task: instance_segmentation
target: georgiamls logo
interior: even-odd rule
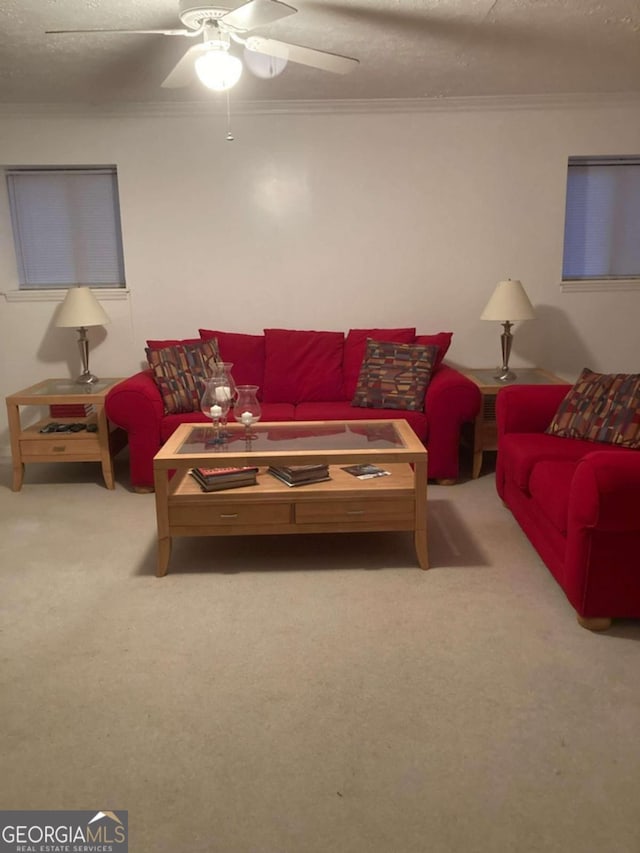
[[[105,817],[107,817],[119,824],[122,825],[122,821],[118,817],[113,811],[108,811],[104,812],[99,810],[94,817],[87,824],[91,824]]]
[[[0,811],[0,853],[75,853],[80,850],[87,853],[128,853],[128,812],[103,810],[97,811],[64,811]]]
[[[86,828],[86,840],[90,842],[96,842],[99,844],[122,844],[126,839],[126,832],[122,821],[114,811],[98,811],[88,822]]]

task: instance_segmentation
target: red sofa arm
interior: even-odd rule
[[[610,531],[640,531],[640,451],[613,448],[594,451],[586,455],[577,466],[571,485],[569,500],[569,526]],[[640,559],[636,553],[635,558]]]
[[[424,409],[427,420],[427,439],[426,443],[429,454],[429,478],[447,480],[458,478],[459,466],[460,433],[463,424],[474,420],[480,410],[481,402],[481,394],[477,385],[458,371],[443,363],[434,373],[426,391]]]
[[[571,483],[568,503],[567,536],[562,585],[569,599],[581,616],[588,617],[637,617],[640,612],[640,515],[636,509],[640,504],[640,450],[613,448],[588,453],[578,464]]]
[[[544,432],[551,422],[560,404],[572,386],[568,383],[559,385],[513,385],[501,389],[496,398],[496,420],[498,437],[508,433],[520,432],[525,433],[539,433]]]
[[[105,402],[105,409],[108,419],[126,431],[128,435],[130,466],[130,479],[132,487],[144,489],[153,488],[153,458],[160,448],[162,443],[160,430],[164,412],[163,401],[150,369],[146,369],[122,381],[108,392]]]

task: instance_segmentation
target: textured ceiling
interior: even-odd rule
[[[265,81],[245,72],[233,92],[234,101],[407,99],[512,95],[633,94],[640,93],[640,2],[634,0],[410,0],[288,0],[300,11],[261,30],[257,34],[354,57],[361,63],[351,74],[341,76],[291,63],[279,77]],[[178,0],[0,0],[0,103],[57,103],[98,104],[195,101],[219,98],[196,82],[184,89],[161,89],[161,82],[194,41],[159,35],[100,34],[45,35],[45,29],[101,28],[179,28]],[[224,0],[219,5],[232,9],[241,4],[236,0]]]

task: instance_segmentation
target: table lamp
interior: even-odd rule
[[[82,367],[82,373],[76,378],[76,383],[85,385],[97,382],[98,378],[89,371],[89,352],[87,334],[87,327],[109,324],[109,318],[93,294],[90,288],[85,286],[78,286],[69,289],[56,317],[55,325],[59,327],[76,327],[79,333],[78,345],[80,352]]]
[[[535,318],[535,312],[520,280],[509,279],[498,283],[481,316],[482,320],[502,321],[504,330],[501,336],[502,365],[493,377],[500,381],[507,382],[516,378],[516,373],[508,368],[513,336],[510,331],[514,321],[530,319]]]

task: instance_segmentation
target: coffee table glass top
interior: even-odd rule
[[[186,438],[177,449],[177,454],[193,454],[229,452],[247,452],[263,453],[271,451],[314,451],[384,449],[402,448],[406,446],[393,422],[376,423],[366,422],[361,423],[353,422],[347,423],[337,422],[333,424],[254,424],[250,429],[250,438],[247,438],[245,427],[234,424],[227,427],[228,439],[221,444],[215,444],[213,429],[193,426]]]

